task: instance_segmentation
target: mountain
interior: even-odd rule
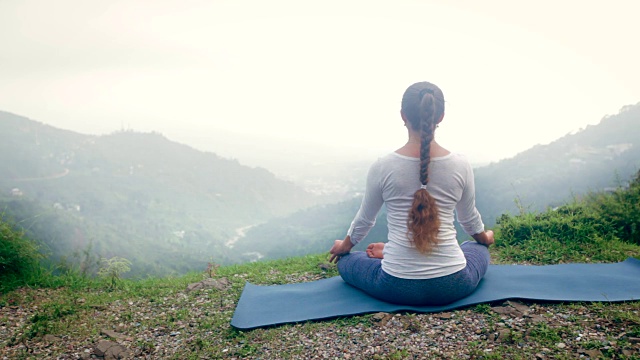
[[[237,228],[266,221],[276,216],[282,216],[313,204],[317,198],[291,183],[277,178],[265,169],[245,167],[237,162],[170,141],[158,133],[141,133],[125,131],[102,136],[90,136],[59,129],[10,113],[0,112],[0,212],[20,223],[30,237],[40,240],[52,254],[52,258],[72,260],[74,252],[90,260],[100,257],[121,256],[133,261],[133,274],[158,274],[179,273],[203,267],[213,258],[218,263],[234,262],[233,255],[225,244],[235,233]]]
[[[548,207],[562,204],[590,191],[600,191],[626,185],[640,167],[640,103],[623,107],[618,114],[605,117],[596,125],[592,125],[574,134],[569,134],[547,145],[538,145],[509,159],[478,168],[475,172],[477,195],[477,205],[486,223],[492,226],[500,214],[507,212],[514,214],[520,212],[519,206],[526,210],[541,211]]]
[[[521,206],[524,210],[536,211],[566,203],[590,191],[601,191],[625,185],[640,168],[640,103],[630,106],[626,106],[616,115],[603,118],[599,124],[590,126],[574,134],[569,134],[547,145],[538,145],[511,158],[474,169],[475,174],[477,206],[487,227],[493,227],[497,218],[504,213],[518,214]],[[267,260],[327,251],[334,240],[343,238],[359,206],[360,198],[356,197],[334,205],[311,208],[280,219],[276,219],[252,228],[236,244],[238,250],[245,255],[244,260],[256,259],[258,255]],[[362,250],[371,242],[386,241],[386,218],[383,210],[370,234],[356,249]],[[468,238],[458,227],[459,240],[464,240]]]

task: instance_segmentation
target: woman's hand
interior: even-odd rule
[[[333,247],[330,250],[331,257],[329,261],[335,263],[337,263],[341,256],[349,253],[353,246],[350,240],[350,236],[348,236],[343,240],[335,240]]]
[[[473,238],[479,243],[488,247],[494,244],[495,242],[494,236],[494,232],[492,230],[488,230],[481,233],[473,235]]]

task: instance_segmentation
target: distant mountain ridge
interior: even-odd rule
[[[228,238],[233,236],[236,228],[265,221],[275,216],[282,216],[311,205],[317,199],[292,183],[278,179],[265,169],[245,167],[237,162],[170,141],[160,134],[125,131],[101,136],[84,135],[55,128],[8,112],[0,112],[0,208],[4,214],[22,223],[31,237],[43,241],[57,259],[88,248],[98,256],[124,256],[132,260],[136,273],[181,273],[204,265],[212,259],[219,263],[230,263],[234,257],[224,245]]]

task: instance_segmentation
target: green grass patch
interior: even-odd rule
[[[620,188],[610,193],[591,193],[582,201],[578,201],[540,213],[522,213],[516,216],[504,214],[497,220],[496,245],[495,253],[502,262],[509,262],[539,264],[552,264],[574,262],[618,262],[630,257],[640,257],[640,172],[627,188]]]

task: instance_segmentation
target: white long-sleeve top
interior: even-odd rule
[[[459,154],[451,153],[445,156],[431,158],[427,189],[436,201],[440,223],[438,235],[438,244],[429,254],[422,254],[417,250],[408,237],[407,219],[414,195],[421,185],[419,178],[419,159],[398,154],[394,152],[379,159],[370,167],[367,178],[366,188],[361,206],[348,231],[353,245],[359,243],[374,225],[376,217],[383,204],[387,205],[388,241],[384,248],[384,258],[382,262],[382,269],[389,274],[400,278],[413,279],[424,279],[445,276],[454,273],[466,267],[466,260],[457,241],[454,223],[454,209],[465,232],[470,235],[484,232],[484,225],[480,215],[475,206],[475,188],[472,168],[466,158]]]

